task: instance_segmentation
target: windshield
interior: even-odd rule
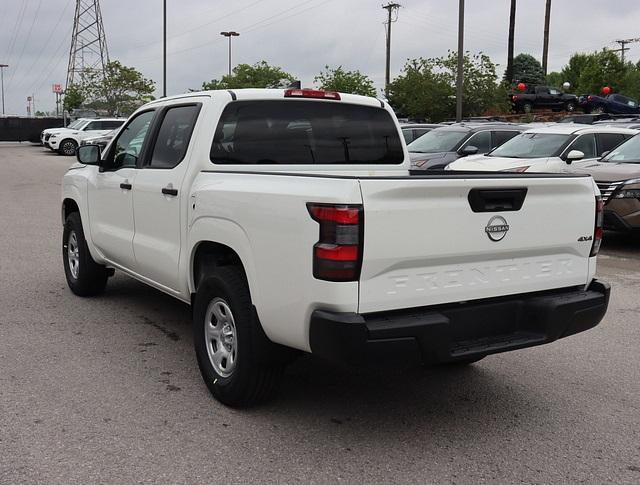
[[[228,104],[221,117],[215,133],[210,155],[212,162],[218,164],[400,164],[404,162],[404,154],[398,130],[390,114],[382,108],[335,102],[324,102],[301,100],[269,100],[265,101],[238,101]]]
[[[469,132],[445,129],[435,129],[423,135],[408,145],[409,152],[425,153],[448,152],[454,151],[460,142],[466,137]]]
[[[540,158],[557,156],[566,143],[568,142],[572,135],[557,134],[523,133],[513,138],[491,152],[486,156],[497,157],[522,158]]]
[[[617,162],[640,163],[640,139],[637,135],[618,146],[606,156],[602,158],[602,161],[607,162]]]
[[[85,120],[79,119],[78,119],[68,125],[67,128],[71,129],[75,129],[78,128],[86,122]]]

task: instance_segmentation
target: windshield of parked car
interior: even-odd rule
[[[265,100],[261,101],[239,101],[230,103],[223,112],[217,127],[210,153],[211,162],[218,164],[400,164],[404,162],[404,153],[398,129],[389,113],[379,107],[357,105],[348,103],[300,100]]]
[[[617,162],[636,163],[640,163],[640,137],[636,135],[620,145],[600,160],[604,162]]]
[[[488,154],[486,156],[497,157],[522,158],[540,158],[558,156],[564,146],[573,135],[562,134],[530,133],[523,133],[511,139]]]
[[[460,143],[470,132],[466,130],[436,129],[421,136],[408,145],[408,151],[416,153],[425,153],[448,152],[454,151]]]
[[[75,129],[79,128],[85,124],[86,122],[86,120],[79,119],[74,121],[67,126],[67,128],[71,129]]]

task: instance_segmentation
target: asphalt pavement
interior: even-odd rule
[[[308,355],[290,366],[278,399],[250,411],[225,408],[210,396],[199,375],[192,347],[189,307],[118,273],[103,296],[87,299],[75,297],[66,287],[61,258],[60,182],[72,159],[55,155],[36,145],[0,143],[0,484],[175,483],[549,483],[640,484],[640,239],[607,234],[597,274],[613,285],[610,309],[604,321],[591,331],[541,347],[492,356],[464,369],[416,368],[357,370],[332,366]]]

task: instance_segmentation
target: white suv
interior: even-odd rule
[[[115,129],[119,128],[127,119],[109,118],[86,120],[81,124],[72,129],[68,128],[55,132],[50,136],[45,145],[51,149],[60,153],[60,154],[70,156],[75,154],[76,149],[84,138],[91,136],[104,135]]]
[[[484,155],[472,156],[459,159],[448,165],[447,169],[466,171],[556,172],[567,172],[574,161],[597,158],[639,132],[638,130],[608,126],[595,126],[556,124],[556,125],[531,129],[509,140],[499,147]]]

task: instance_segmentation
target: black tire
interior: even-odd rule
[[[71,139],[65,139],[60,142],[59,148],[58,150],[59,154],[66,156],[71,156],[75,155],[77,147],[77,143]]]
[[[92,257],[87,246],[79,213],[74,211],[67,218],[64,227],[62,245],[63,264],[67,283],[72,292],[79,296],[93,296],[102,293],[105,289],[109,273],[106,267],[95,262]],[[70,256],[70,252],[74,253],[74,256]]]
[[[565,106],[565,110],[572,113],[575,112],[576,108],[576,104],[573,102],[567,102]]]
[[[522,108],[524,113],[527,114],[531,113],[533,111],[533,107],[532,103],[528,102],[524,102],[526,103],[523,103]]]
[[[212,395],[223,404],[233,407],[245,407],[262,403],[273,397],[280,383],[285,364],[283,360],[278,359],[276,345],[269,341],[264,333],[253,308],[246,278],[241,268],[234,266],[218,266],[203,277],[196,292],[193,315],[193,326],[194,342],[197,360],[204,381]],[[220,334],[229,335],[224,326],[229,324],[229,318],[217,319],[214,309],[218,305],[223,317],[231,311],[232,341],[221,344],[204,329],[218,328]],[[233,355],[233,359],[222,360],[214,366],[215,355],[220,345],[224,345],[228,355]],[[215,325],[208,326],[215,320]]]
[[[597,114],[603,114],[606,112],[603,106],[596,106],[590,110],[590,113]]]

